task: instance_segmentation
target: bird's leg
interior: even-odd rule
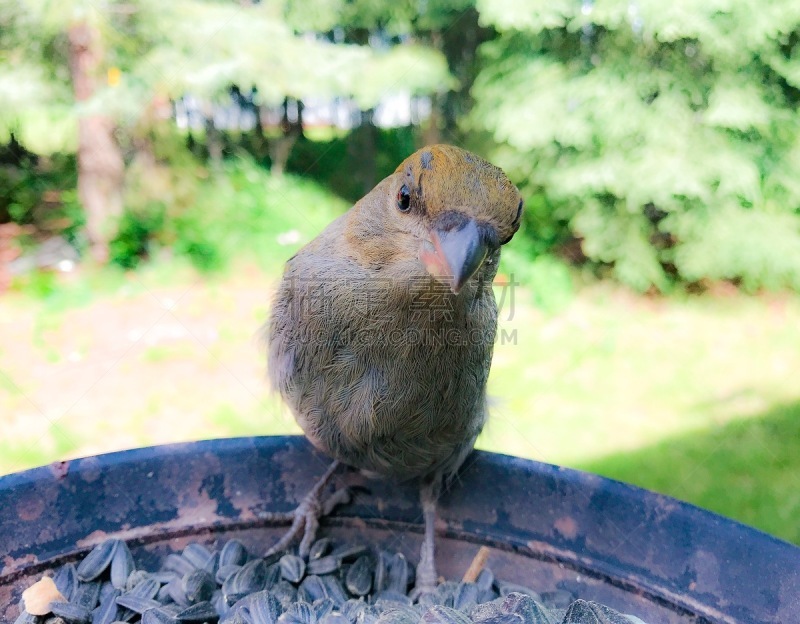
[[[423,593],[434,592],[437,586],[437,575],[435,567],[435,532],[436,508],[441,488],[441,477],[436,476],[430,481],[423,481],[420,490],[420,496],[425,528],[419,563],[416,573],[415,593],[418,595]]]
[[[325,501],[321,501],[320,494],[339,465],[339,461],[334,461],[305,497],[294,511],[280,514],[265,514],[266,519],[277,520],[291,520],[292,524],[286,534],[266,552],[265,557],[286,549],[293,540],[302,532],[303,536],[300,543],[299,553],[303,558],[307,555],[316,535],[321,517],[332,512],[333,508],[339,504],[349,502],[350,496],[349,490],[345,488],[336,492]]]

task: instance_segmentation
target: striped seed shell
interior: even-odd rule
[[[280,557],[280,565],[282,576],[285,580],[294,583],[299,583],[305,573],[306,564],[299,556],[288,554]]]
[[[479,589],[480,590],[491,590],[495,580],[494,575],[491,569],[485,566],[480,572],[477,577],[475,582]]]
[[[340,580],[334,575],[326,575],[321,577],[321,581],[325,588],[328,596],[338,608],[348,600],[347,594]]]
[[[386,608],[395,608],[399,605],[403,606],[405,605],[409,606],[412,604],[412,600],[406,594],[389,589],[379,592],[372,596],[373,604],[382,611]]]
[[[297,590],[293,585],[286,581],[282,580],[277,583],[270,591],[278,600],[284,610],[288,609],[290,605],[294,602],[297,596]]]
[[[76,569],[79,580],[86,582],[95,580],[107,569],[111,562],[118,544],[120,540],[112,539],[108,539],[103,542],[95,546],[79,564]]]
[[[219,566],[220,556],[220,552],[215,551],[211,555],[202,568],[205,571],[210,574],[213,578]]]
[[[367,606],[364,601],[355,599],[349,599],[339,609],[340,613],[346,617],[351,623],[355,622],[359,612]]]
[[[419,620],[419,615],[412,608],[395,607],[387,609],[381,613],[377,620],[377,624],[418,624]]]
[[[223,592],[227,595],[243,593],[247,594],[262,590],[264,586],[266,574],[266,565],[262,559],[257,559],[248,563],[235,573],[228,578],[223,585]]]
[[[318,620],[322,618],[334,610],[335,606],[334,602],[329,598],[326,597],[318,600],[311,604],[315,615]]]
[[[127,544],[123,541],[119,541],[115,548],[111,563],[111,572],[110,576],[112,585],[118,589],[124,589],[128,578],[135,569],[133,557]]]
[[[53,580],[58,590],[67,600],[71,600],[78,585],[79,581],[76,568],[73,563],[67,563],[59,568],[53,577]]]
[[[160,608],[154,608],[146,611],[142,614],[141,624],[175,624],[176,620],[170,613]]]
[[[160,584],[155,580],[149,577],[142,579],[139,583],[126,593],[132,595],[152,599],[156,596],[160,588]]]
[[[86,583],[81,583],[75,592],[71,602],[85,609],[90,612],[98,605],[101,587],[101,583],[97,582],[90,582]]]
[[[298,599],[305,602],[312,603],[323,598],[327,598],[327,590],[320,577],[313,575],[306,577],[299,586],[297,591]]]
[[[183,587],[182,579],[176,577],[165,586],[168,594],[174,602],[182,607],[190,606],[184,590]]]
[[[206,563],[212,554],[208,548],[200,543],[193,542],[186,545],[181,554],[181,556],[196,568],[203,568]]]
[[[195,569],[195,566],[186,559],[180,555],[173,553],[167,556],[163,565],[164,570],[172,571],[176,573],[181,577],[189,573]]]
[[[385,551],[379,552],[377,560],[375,564],[373,588],[377,592],[386,589],[388,585],[389,571],[392,560],[392,555]]]
[[[349,619],[342,614],[335,611],[328,614],[319,620],[319,624],[351,624]]]
[[[555,624],[555,620],[546,608],[529,595],[520,593],[512,592],[505,597],[502,601],[501,608],[502,612],[518,614],[522,617],[524,624]]]
[[[616,611],[604,605],[591,601],[586,601],[578,599],[573,602],[568,608],[563,620],[565,624],[629,624],[630,620]]]
[[[458,586],[458,583],[451,581],[446,581],[439,584],[436,589],[436,594],[440,596],[441,605],[448,607],[452,607],[455,593]]]
[[[153,599],[142,596],[129,592],[116,598],[117,605],[125,608],[136,613],[142,614],[149,609],[156,608],[162,605]]]
[[[356,617],[355,624],[375,624],[380,614],[379,610],[372,605],[366,605],[363,609],[359,611]]]
[[[191,603],[209,601],[216,587],[216,583],[210,574],[206,571],[202,569],[197,569],[184,577],[182,581],[184,592],[188,601]]]
[[[239,571],[242,566],[230,564],[219,567],[215,575],[215,581],[220,585],[224,584],[227,579],[233,574]]]
[[[239,540],[231,539],[226,542],[221,551],[219,566],[232,565],[237,565],[242,566],[247,562],[248,556],[246,548]]]
[[[535,600],[539,601],[543,601],[542,597],[535,591],[528,587],[516,584],[504,582],[498,582],[498,588],[500,596],[503,597],[507,596],[512,593],[524,594],[530,596]],[[569,602],[562,606],[565,608],[571,602],[572,596],[568,592],[564,592],[568,597]]]
[[[471,620],[463,613],[455,609],[440,605],[436,605],[429,608],[423,615],[420,622],[427,624],[471,624]]]
[[[478,603],[478,586],[474,583],[465,583],[463,582],[458,584],[453,597],[453,608],[463,611],[466,611]]]
[[[335,557],[329,556],[313,559],[312,559],[307,563],[306,570],[308,574],[323,575],[332,573],[340,569],[342,564],[341,560]]]
[[[275,624],[283,611],[279,601],[267,591],[262,591],[251,595],[247,598],[243,607],[249,615],[248,621],[252,624]]]
[[[199,602],[184,609],[176,614],[175,619],[179,621],[190,622],[203,622],[217,620],[219,616],[211,603],[207,601],[203,602]]]
[[[524,624],[524,620],[519,614],[513,613],[502,613],[502,612],[480,621],[483,624]]]
[[[92,612],[92,624],[110,624],[117,620],[118,606],[115,599],[122,593],[119,589],[114,588],[100,599],[100,603]]]
[[[61,618],[71,624],[85,624],[90,621],[91,617],[90,611],[84,607],[70,602],[62,602],[52,602],[50,606],[52,614]]]
[[[309,562],[313,560],[321,558],[330,552],[332,545],[332,541],[329,537],[324,537],[317,540],[311,545],[308,556]]]
[[[355,596],[366,596],[372,587],[375,570],[375,566],[372,559],[368,555],[363,555],[356,560],[349,568],[345,577],[345,584],[348,591]]]
[[[476,623],[491,619],[500,614],[503,613],[501,603],[497,602],[484,602],[478,604],[471,608],[468,614],[471,620]]]
[[[299,601],[294,603],[278,617],[278,624],[317,624],[317,617],[311,604],[303,601]]]
[[[344,562],[354,560],[360,556],[369,552],[369,548],[364,545],[353,545],[343,544],[328,554]]]
[[[125,587],[123,589],[126,591],[130,591],[138,585],[144,581],[152,577],[149,573],[143,570],[136,570],[130,574],[126,581]]]
[[[265,589],[270,589],[277,583],[281,580],[282,576],[281,567],[278,561],[268,565],[266,570],[265,579],[264,583]]]
[[[14,622],[14,624],[36,624],[38,621],[38,617],[30,613],[23,609],[18,616]]]

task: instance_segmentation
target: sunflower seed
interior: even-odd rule
[[[267,566],[265,577],[264,585],[265,589],[270,589],[277,583],[281,580],[282,576],[281,568],[279,562],[276,562],[272,564]]]
[[[491,569],[487,568],[483,568],[478,575],[475,582],[479,589],[480,590],[491,590],[495,580],[494,575]]]
[[[133,558],[129,548],[125,542],[119,541],[115,548],[111,562],[111,582],[114,587],[120,589],[124,589],[128,578],[135,568]]]
[[[571,603],[566,612],[563,620],[564,624],[629,624],[630,621],[619,613],[601,604],[591,601],[586,601],[579,599]]]
[[[499,613],[481,621],[481,624],[524,624],[523,618],[519,614],[513,613]]]
[[[275,624],[283,610],[278,600],[266,590],[249,596],[244,607],[248,611],[250,624]]]
[[[334,602],[329,598],[325,597],[314,602],[312,605],[317,620],[321,619],[329,613],[333,611],[335,607]]]
[[[337,608],[344,604],[347,601],[348,597],[340,580],[334,575],[325,575],[327,576],[320,577],[329,598],[332,599]]]
[[[72,602],[78,606],[83,608],[90,612],[98,605],[101,587],[101,583],[97,582],[81,583],[76,590],[73,597]]]
[[[355,624],[375,624],[380,614],[380,612],[372,605],[366,605],[363,609],[358,612],[355,622]]]
[[[242,568],[240,567],[242,566],[230,564],[232,565],[228,565],[220,566],[217,571],[215,575],[215,581],[220,585],[224,584],[227,579]]]
[[[280,565],[282,576],[285,580],[294,583],[299,583],[305,573],[306,565],[302,558],[295,555],[286,554],[280,560]]]
[[[183,607],[190,606],[184,590],[182,580],[178,578],[175,578],[166,585],[165,587],[168,594],[175,603]]]
[[[151,598],[149,598],[128,592],[116,598],[117,605],[125,608],[140,614],[144,613],[148,609],[156,608],[162,606],[158,602]]]
[[[294,602],[297,596],[297,589],[287,581],[282,580],[277,583],[270,591],[281,604],[282,608],[285,610]]]
[[[373,587],[376,592],[386,589],[388,584],[389,570],[392,559],[392,555],[385,551],[381,551],[378,556],[375,566]]]
[[[36,624],[38,621],[38,617],[29,613],[23,609],[17,618],[14,622],[14,624]]]
[[[202,569],[198,569],[187,575],[183,578],[182,583],[183,589],[187,599],[191,603],[209,601],[216,587],[214,580],[209,573]]]
[[[143,579],[139,583],[126,593],[132,595],[149,599],[153,599],[157,594],[161,585],[153,579],[148,577]]]
[[[476,605],[470,609],[468,615],[473,622],[478,623],[494,618],[494,617],[503,613],[500,602],[485,602]]]
[[[99,577],[108,567],[112,559],[119,540],[113,539],[108,539],[94,547],[78,565],[76,569],[78,577],[80,581],[92,581]]]
[[[242,566],[247,562],[248,554],[244,545],[239,541],[235,539],[230,539],[224,546],[220,554],[220,559],[219,563],[220,567],[228,565],[237,565]]]
[[[365,596],[369,593],[372,586],[373,577],[375,570],[372,559],[365,555],[360,557],[352,564],[347,572],[345,579],[345,583],[348,591],[352,594],[358,596]]]
[[[535,600],[541,602],[543,601],[539,594],[530,588],[518,584],[503,582],[498,582],[497,584],[499,593],[502,598],[512,593],[518,593],[530,596]],[[568,605],[564,605],[565,608]],[[571,595],[570,600],[571,602]]]
[[[194,622],[216,621],[219,617],[211,602],[199,602],[184,609],[175,615],[175,619],[179,621]]]
[[[205,564],[202,569],[208,573],[213,578],[219,566],[220,553],[215,551],[209,558]]]
[[[388,607],[395,607],[398,605],[412,605],[412,600],[406,594],[389,589],[388,589],[372,595],[373,604],[382,610]]]
[[[79,624],[83,624],[90,621],[91,615],[89,610],[79,605],[69,602],[52,602],[50,606],[52,614],[61,618],[70,623]]]
[[[181,578],[176,572],[167,570],[157,572],[149,573],[149,577],[161,584],[164,585],[176,578]]]
[[[124,586],[125,591],[131,591],[135,587],[147,579],[152,578],[150,574],[143,570],[136,570],[129,575],[126,581],[125,588]]]
[[[328,614],[324,617],[320,619],[318,624],[351,624],[349,619],[345,617],[345,616],[338,612],[335,611]]]
[[[387,580],[387,589],[405,594],[408,589],[408,561],[401,553],[397,553],[392,559],[389,565],[389,576]]]
[[[354,560],[358,557],[369,552],[369,548],[363,545],[350,545],[344,544],[334,549],[329,555],[343,561],[350,561]]]
[[[453,608],[458,610],[465,611],[477,604],[478,600],[478,588],[476,584],[472,583],[467,583],[461,582],[457,587],[454,593],[453,600]]]
[[[502,613],[513,613],[519,615],[523,618],[524,624],[555,624],[554,620],[546,608],[529,595],[513,592],[504,597],[501,606]]]
[[[332,539],[325,537],[315,541],[310,548],[308,557],[309,561],[321,558],[330,552],[332,545]]]
[[[389,608],[382,612],[378,618],[376,624],[418,624],[419,620],[419,617],[417,613],[411,609],[399,608]]]
[[[121,594],[121,590],[112,588],[112,590],[102,597],[99,604],[92,612],[92,624],[110,624],[117,620],[118,607],[115,599]]]
[[[188,560],[177,554],[172,553],[167,556],[164,562],[163,567],[164,570],[173,571],[182,577],[194,570],[196,568]]]
[[[298,587],[297,594],[299,600],[311,603],[327,597],[327,590],[320,577],[313,575],[305,578]]]
[[[436,605],[428,609],[422,616],[421,621],[427,624],[472,624],[467,616],[459,611],[445,606]]]
[[[257,559],[248,563],[235,573],[228,578],[223,585],[223,591],[226,595],[233,594],[243,593],[247,594],[259,591],[264,588],[266,573],[266,566],[263,560]]]
[[[60,568],[52,578],[58,590],[67,600],[71,600],[78,585],[79,581],[74,563],[67,563]]]
[[[306,570],[308,574],[322,575],[329,574],[338,570],[342,564],[340,559],[330,556],[310,560],[306,567]]]
[[[311,604],[303,601],[299,601],[292,604],[285,612],[281,614],[277,620],[279,624],[316,624],[317,620],[315,613]]]
[[[186,545],[181,554],[183,558],[196,568],[203,568],[205,564],[212,555],[211,551],[206,547],[199,543],[193,542]]]
[[[176,620],[171,614],[159,608],[154,608],[146,611],[142,614],[141,624],[175,624]]]
[[[440,599],[440,604],[447,607],[452,607],[455,593],[459,584],[451,581],[446,581],[437,585],[436,592]]]
[[[359,612],[366,607],[366,603],[361,600],[349,599],[340,608],[340,613],[346,617],[351,623],[355,622]]]

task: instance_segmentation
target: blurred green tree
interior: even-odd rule
[[[167,4],[150,0],[114,0],[101,4],[87,0],[0,0],[0,141],[14,139],[34,153],[78,152],[78,191],[87,216],[87,233],[98,257],[105,258],[111,230],[106,225],[118,215],[121,206],[124,160],[153,161],[152,127],[171,122],[169,101],[189,93],[210,103],[228,95],[232,85],[256,89],[262,106],[275,105],[291,99],[351,97],[366,111],[394,89],[414,94],[444,91],[454,84],[443,55],[433,48],[414,41],[400,41],[381,49],[353,42],[335,42],[321,35],[302,33],[287,23],[288,6],[281,0],[257,3],[227,1],[179,0]]]
[[[674,280],[729,279],[748,289],[800,287],[800,3],[793,0],[674,0],[477,0],[482,22],[501,30],[501,37],[481,47],[483,67],[472,91],[476,104],[466,127],[489,133],[496,143],[493,158],[524,183],[527,196],[533,197],[530,230],[558,242],[569,232],[580,239],[584,255],[602,266],[610,266],[618,279],[639,290],[668,289]]]

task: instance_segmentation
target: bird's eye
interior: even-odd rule
[[[397,203],[398,209],[402,212],[407,212],[410,208],[410,192],[407,185],[404,184],[398,192],[397,197]]]

